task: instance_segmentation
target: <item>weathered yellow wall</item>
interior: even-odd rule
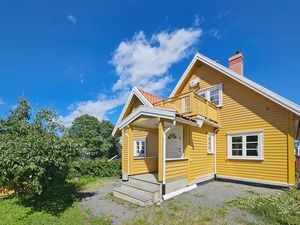
[[[288,111],[282,107],[264,97],[239,83],[229,78],[217,71],[205,65],[194,70],[190,80],[200,76],[200,88],[204,88],[222,83],[223,85],[223,106],[220,110],[220,120],[221,128],[217,136],[217,175],[228,176],[271,181],[275,182],[288,183],[288,134],[289,128]],[[264,161],[236,160],[231,160],[227,159],[227,132],[246,131],[251,130],[264,130]],[[199,149],[205,148],[201,145],[206,143],[206,139],[201,138],[201,131],[193,133],[193,138]],[[184,88],[179,92],[183,93],[190,90],[187,82]],[[191,170],[192,178],[194,173],[200,165],[200,163]],[[207,173],[209,168],[211,167],[207,165]],[[290,164],[291,169],[295,168]]]

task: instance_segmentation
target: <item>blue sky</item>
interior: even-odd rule
[[[126,96],[134,84],[164,97],[168,96],[196,51],[214,59],[218,59],[222,64],[227,65],[227,59],[238,50],[242,51],[245,59],[244,72],[247,77],[300,105],[300,66],[300,16],[299,12],[300,2],[296,1],[194,1],[130,1],[118,1],[114,0],[104,1],[12,1],[1,1],[0,17],[0,117],[6,116],[9,109],[15,106],[18,96],[25,96],[34,107],[50,107],[56,111],[66,125],[70,124],[73,118],[81,114],[87,113],[116,122]]]

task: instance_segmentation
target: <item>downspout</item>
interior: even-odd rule
[[[174,120],[172,125],[163,132],[163,177],[162,192],[162,196],[165,195],[166,191],[166,164],[165,166],[166,162],[166,135],[168,131],[176,125],[176,121]]]
[[[130,171],[129,173],[130,169],[129,167],[130,165],[130,159],[129,155],[130,149],[129,140],[130,142],[129,137],[130,136],[126,133],[126,129],[124,129],[124,133],[127,137],[128,141],[127,145],[128,147],[128,153],[127,151],[128,159],[128,167],[127,180],[129,179],[129,175]]]
[[[216,179],[217,170],[216,166],[217,156],[217,149],[216,144],[217,134],[220,129],[221,128],[218,128],[214,130],[215,137],[214,138],[214,143],[215,141],[214,146],[215,149],[214,150],[214,179]]]

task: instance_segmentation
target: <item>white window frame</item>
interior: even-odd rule
[[[134,139],[134,157],[146,157],[147,147],[147,143],[145,138],[140,138],[138,139]],[[144,154],[140,155],[142,154],[138,154],[137,143],[137,142],[142,143],[144,143],[144,149],[145,147],[144,151]]]
[[[213,154],[215,153],[216,143],[216,135],[213,133],[208,133],[207,136],[207,153],[209,154]],[[211,145],[209,145],[210,139],[212,139],[211,141]],[[211,148],[211,149],[209,148],[210,146]]]
[[[211,91],[216,90],[218,90],[219,104],[216,106],[221,107],[223,104],[223,86],[221,82],[220,84],[207,88],[199,90],[198,93],[198,95],[204,94],[205,95],[205,99],[211,102],[210,97],[210,95]]]
[[[254,160],[264,160],[264,132],[262,131],[247,131],[243,132],[233,132],[227,133],[227,147],[228,159],[235,159]],[[258,137],[258,156],[247,156],[246,153],[246,138],[247,136],[251,136],[253,135],[257,135]],[[242,156],[238,156],[232,155],[232,137],[239,137],[242,136]]]

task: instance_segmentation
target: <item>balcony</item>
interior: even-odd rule
[[[204,117],[210,120],[218,123],[219,121],[219,108],[214,104],[210,102],[204,98],[200,96],[195,92],[191,91],[186,93],[169,98],[159,102],[154,106],[164,108],[175,110],[179,113],[190,117],[195,117],[199,115]]]

